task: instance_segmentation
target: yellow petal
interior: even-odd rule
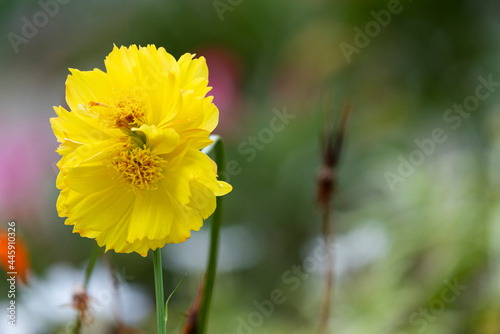
[[[62,190],[58,202],[58,209],[59,215],[69,217],[66,221],[66,225],[75,225],[75,230],[80,231],[84,231],[88,230],[95,231],[103,231],[118,225],[128,225],[135,198],[134,194],[126,189],[125,186],[106,189],[99,192],[88,194],[82,194],[67,188]]]
[[[193,80],[201,77],[208,80],[208,68],[204,57],[200,57],[196,59],[193,59],[194,55],[187,53],[179,58],[178,62],[180,70],[182,77],[180,83],[182,89],[187,85]]]
[[[199,213],[195,211],[188,207],[182,206],[174,206],[176,223],[172,224],[170,232],[168,236],[164,240],[165,243],[171,243],[169,244],[180,243],[186,241],[191,235],[191,231],[198,231],[202,227],[203,223],[203,219]]]
[[[61,107],[54,107],[55,110],[59,117],[50,118],[52,128],[59,142],[63,142],[66,140],[70,140],[75,142],[86,143],[105,140],[111,137],[110,135],[102,130],[99,125],[97,119],[84,115],[78,111],[70,112]]]
[[[191,200],[188,206],[204,219],[208,218],[215,211],[216,205],[216,200],[214,192],[210,189],[199,182],[194,181],[190,183],[191,191]]]
[[[110,167],[108,166],[116,150],[109,141],[99,143],[82,145],[67,157],[65,164],[60,167],[65,186],[80,193],[94,193],[112,187],[117,186],[117,180]]]
[[[172,205],[177,205],[177,203],[172,203],[169,197],[161,186],[159,189],[153,190],[137,195],[128,230],[126,242],[131,243],[146,238],[150,240],[156,240],[163,239],[167,236],[174,221],[174,213],[172,209]]]
[[[188,148],[182,153],[178,153],[174,160],[167,163],[163,172],[164,177],[160,182],[167,192],[181,204],[186,205],[189,203],[191,194],[190,189],[190,182],[199,178],[203,174],[209,174],[208,178],[213,177],[214,182],[216,182],[215,176],[212,165],[203,158],[199,161],[199,153],[209,159],[206,155],[192,148]]]
[[[110,226],[106,229],[100,232],[96,239],[99,246],[105,246],[107,251],[113,249],[117,252],[125,252],[126,247],[130,245],[126,243],[126,241],[131,212],[133,208],[133,204],[127,207],[127,211],[125,214],[121,215],[114,220],[114,224]],[[136,250],[129,250],[128,252]]]
[[[218,183],[220,187],[218,190],[213,190],[215,195],[218,196],[222,196],[227,194],[232,191],[233,188],[232,187],[229,183],[222,181],[218,181]]]
[[[144,134],[147,140],[146,145],[156,154],[166,154],[172,152],[176,147],[179,144],[180,138],[179,134],[172,128],[160,129],[155,126],[150,126],[145,124],[138,128],[133,128],[132,131],[138,131]]]
[[[191,129],[193,130],[188,130],[181,133],[181,137],[183,141],[188,142],[189,146],[195,149],[199,150],[206,147],[210,145],[214,142],[210,137],[210,132],[205,130],[199,129]]]
[[[75,69],[70,69],[71,75],[68,76],[66,83],[66,100],[71,110],[77,110],[80,105],[87,105],[90,101],[97,102],[101,102],[106,97],[112,95],[113,84],[110,80],[109,75],[99,69],[95,69],[92,71],[82,71]]]
[[[115,45],[111,53],[106,57],[105,62],[106,70],[109,75],[113,77],[114,81],[118,81],[122,82],[126,84],[134,83],[134,78],[136,75],[140,75],[140,73],[134,73],[137,69],[137,64],[138,62],[137,57],[138,49],[136,45],[132,45],[128,48],[124,47],[119,48]]]

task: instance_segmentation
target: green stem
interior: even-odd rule
[[[223,205],[223,197],[217,197],[216,202],[217,206],[212,218],[210,250],[202,299],[200,305],[198,323],[196,327],[199,334],[203,334],[206,332],[208,317],[215,279],[217,265],[218,245],[220,228],[222,219]],[[225,173],[224,169],[225,165],[225,155],[224,144],[221,138],[217,137],[213,146],[214,152],[214,159],[218,167],[219,180],[224,181],[225,179]]]
[[[101,249],[96,243],[94,248],[90,259],[86,269],[84,283],[84,289],[86,289],[88,285],[93,271],[96,263],[101,253]]]
[[[157,321],[157,334],[166,334],[165,311],[163,283],[163,277],[162,273],[163,269],[162,267],[161,252],[161,248],[157,248],[153,254],[154,267],[155,287],[156,299]]]

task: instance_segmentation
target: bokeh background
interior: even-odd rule
[[[69,333],[77,312],[71,308],[71,296],[83,282],[83,271],[95,242],[72,233],[56,213],[57,144],[48,120],[55,115],[52,106],[64,104],[64,83],[70,67],[85,70],[104,67],[103,61],[114,45],[160,45],[177,58],[188,51],[207,58],[215,102],[220,110],[220,124],[216,132],[225,137],[233,192],[226,197],[219,269],[208,333],[317,333],[324,263],[313,256],[320,246],[321,217],[316,200],[316,175],[321,162],[321,132],[327,119],[337,120],[344,100],[351,100],[353,108],[339,171],[339,185],[332,212],[335,227],[336,283],[331,333],[355,333],[500,334],[500,113],[499,84],[481,88],[482,79],[500,82],[500,4],[494,0],[400,1],[371,0],[367,1],[286,0],[86,1],[66,0],[52,1],[2,0],[0,7],[0,119],[2,139],[0,146],[0,223],[16,219],[18,236],[24,239],[30,252],[31,272],[27,285],[18,284],[18,327],[10,329],[1,315],[0,333]],[[84,333],[118,333],[117,324],[124,323],[130,332],[153,333],[155,327],[152,257],[109,252],[100,262],[90,284],[92,323]],[[188,277],[171,301],[168,331],[179,333],[202,276],[206,259],[210,226],[209,222],[185,244],[165,246],[166,291],[171,291],[186,272]],[[430,139],[437,128],[446,136],[425,154],[415,142]],[[473,101],[477,89],[490,94],[461,114],[449,109]],[[377,28],[374,13],[397,7],[398,11]],[[0,279],[0,310],[7,306],[7,281]],[[288,115],[279,131],[268,131],[277,114]],[[266,304],[276,289],[283,293],[278,303]],[[342,50],[347,44],[356,49],[347,58]],[[419,165],[406,166],[412,155]],[[371,36],[360,37],[358,31],[366,33],[367,24]]]

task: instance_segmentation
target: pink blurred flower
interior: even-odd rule
[[[209,86],[213,87],[212,91],[208,94],[214,96],[214,104],[218,107],[220,114],[218,130],[223,133],[229,131],[235,120],[239,117],[241,105],[240,80],[241,82],[241,65],[240,61],[234,54],[227,50],[215,47],[209,47],[201,50],[198,54],[206,58],[209,71]]]
[[[47,162],[50,157],[51,150],[48,144],[40,134],[43,127],[41,123],[37,124],[31,120],[30,122],[17,120],[15,121],[1,120],[3,136],[6,140],[0,147],[0,212],[2,212],[2,219],[23,219],[28,217],[32,217],[38,213],[44,196],[41,196],[41,187],[46,181],[47,175],[51,176],[50,167]]]

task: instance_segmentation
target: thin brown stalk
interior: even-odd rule
[[[323,135],[323,162],[318,177],[318,190],[317,199],[322,215],[322,235],[327,249],[324,280],[323,297],[320,314],[319,334],[329,334],[329,329],[330,315],[333,302],[334,272],[334,256],[331,245],[334,234],[334,225],[331,216],[331,203],[336,194],[338,174],[338,166],[350,111],[350,103],[346,102],[344,105],[341,116],[340,127],[334,136],[332,126],[326,126]]]
[[[333,253],[329,246],[326,246],[327,252],[326,262],[325,267],[325,277],[323,298],[321,310],[320,315],[320,327],[319,334],[327,334],[329,329],[329,321],[332,304],[332,290],[334,282],[334,260]],[[323,213],[323,239],[326,245],[329,245],[330,241],[330,235],[332,235],[333,231],[331,227],[330,215],[329,213],[330,209],[328,204]]]
[[[204,287],[204,281],[199,284],[197,294],[193,303],[189,309],[186,318],[186,322],[182,330],[182,334],[194,334],[198,333],[199,329],[197,326],[198,322],[198,318],[201,300],[203,295]]]

